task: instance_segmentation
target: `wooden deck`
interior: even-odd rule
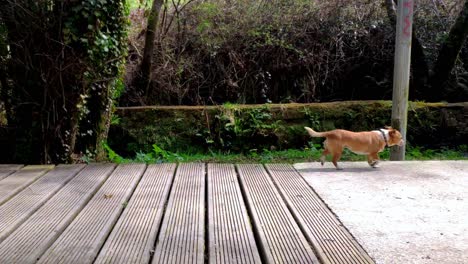
[[[120,165],[108,164],[41,166],[0,165],[0,263],[170,263],[302,263],[369,264],[374,262],[348,232],[297,171],[291,165],[279,164],[262,165],[245,163],[241,165],[192,163],[188,164],[124,164]]]

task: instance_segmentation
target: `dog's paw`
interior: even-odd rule
[[[379,165],[379,161],[377,160],[375,160],[371,162],[370,165],[372,168],[378,168],[379,167],[378,163]]]

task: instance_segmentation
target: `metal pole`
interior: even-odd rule
[[[413,16],[414,0],[398,0],[397,15],[397,23],[395,49],[394,76],[393,83],[392,116],[391,125],[402,133],[403,138],[406,143],[407,117],[410,72],[411,50]],[[400,147],[396,146],[391,149],[390,158],[392,160],[405,160],[405,146]]]

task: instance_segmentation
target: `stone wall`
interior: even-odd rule
[[[391,101],[350,101],[342,102],[307,104],[236,105],[210,106],[205,107],[169,106],[132,107],[117,109],[118,121],[113,124],[109,136],[109,144],[116,152],[132,156],[138,151],[150,152],[154,143],[165,150],[192,152],[215,151],[245,152],[250,150],[302,148],[310,143],[321,143],[322,139],[310,139],[302,127],[309,126],[319,131],[341,128],[355,131],[370,130],[390,125],[391,115]],[[461,144],[468,144],[468,103],[431,103],[411,102],[409,106],[408,121],[408,143],[414,146],[421,146],[434,148],[447,147],[455,147]]]

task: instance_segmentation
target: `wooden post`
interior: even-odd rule
[[[397,23],[395,47],[394,78],[393,83],[392,114],[391,125],[402,133],[403,138],[406,143],[407,117],[410,72],[411,50],[412,32],[413,16],[414,0],[398,0],[397,15]],[[396,146],[391,149],[390,160],[405,160],[405,146],[400,147]]]

